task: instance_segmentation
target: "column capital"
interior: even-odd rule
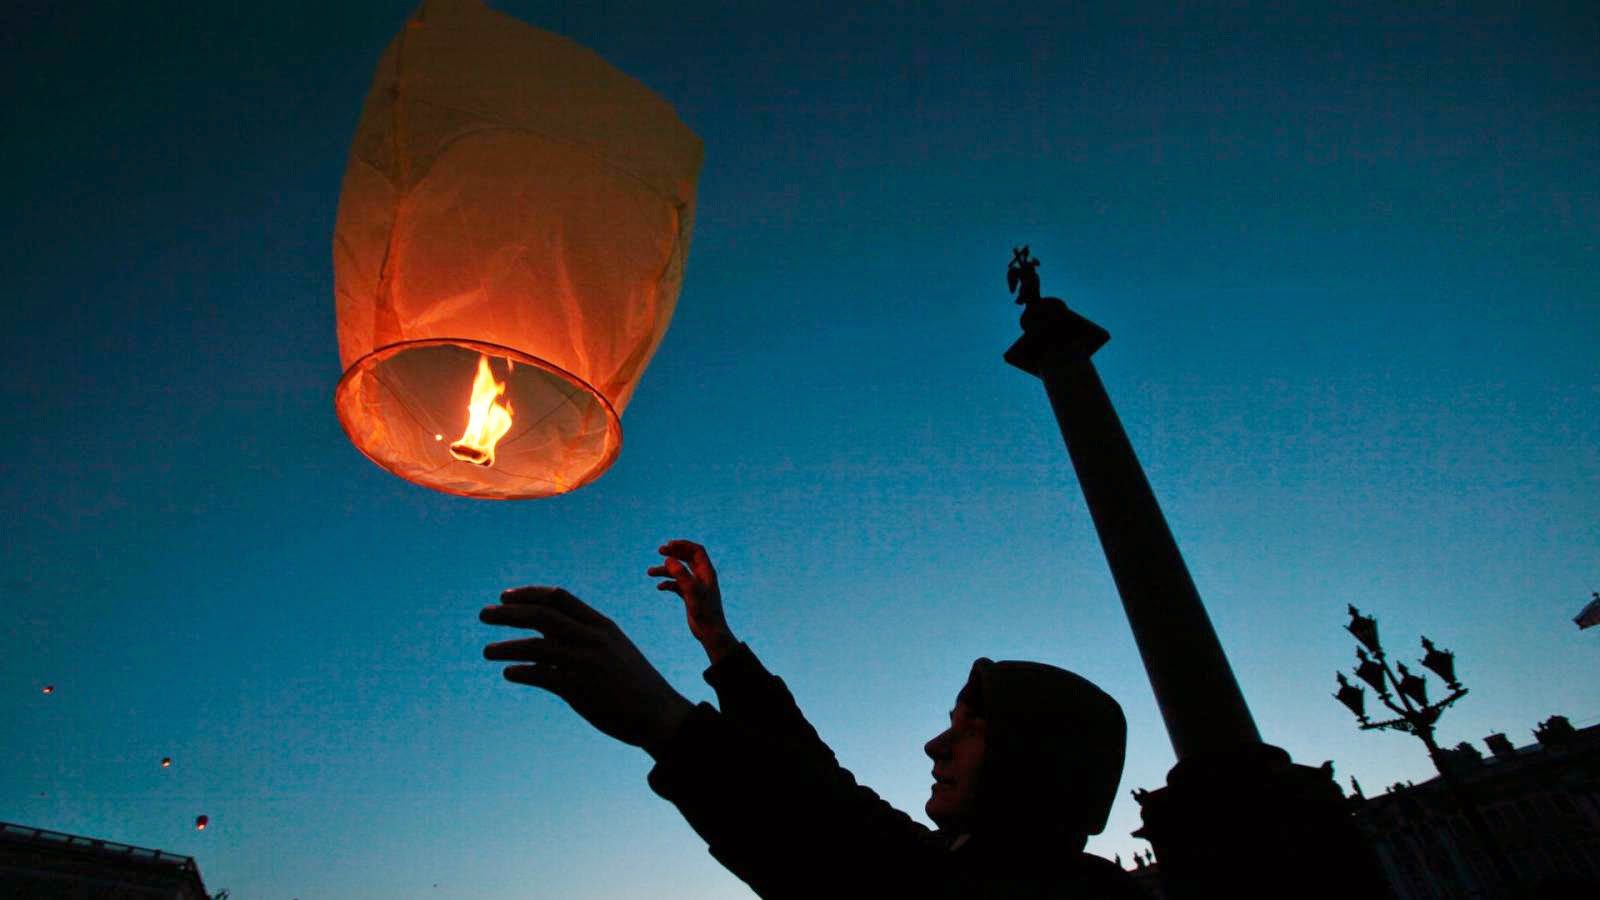
[[[1022,335],[1003,355],[1009,364],[1037,377],[1042,377],[1043,366],[1050,358],[1087,359],[1111,338],[1108,332],[1088,319],[1069,310],[1062,299],[1050,297],[1027,303],[1021,317]]]

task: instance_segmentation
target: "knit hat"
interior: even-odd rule
[[[981,827],[1008,830],[1065,827],[1077,834],[1099,834],[1104,828],[1121,776],[1125,753],[1126,723],[1120,707],[1114,699],[1084,677],[1044,663],[977,659],[957,699],[988,724],[979,804]]]

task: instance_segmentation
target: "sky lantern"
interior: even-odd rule
[[[45,685],[42,689],[42,693],[46,695],[50,695],[54,693],[55,689],[54,685]]]
[[[206,815],[198,815],[195,821],[195,830],[205,830],[209,823],[209,817]]]
[[[164,757],[161,761],[160,765],[163,769],[170,768],[172,764],[172,759],[169,757]]]
[[[598,478],[621,450],[620,417],[670,322],[687,259],[702,146],[666,101],[592,52],[564,38],[528,26],[471,0],[429,0],[407,23],[382,55],[357,128],[342,186],[333,244],[338,341],[344,374],[335,392],[335,410],[352,443],[379,466],[414,483],[453,494],[498,499],[541,497],[567,492]]]

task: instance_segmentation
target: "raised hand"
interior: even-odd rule
[[[676,539],[663,544],[657,551],[665,558],[664,563],[647,569],[647,575],[666,579],[656,584],[659,590],[672,592],[680,596],[684,603],[690,631],[701,644],[713,665],[739,645],[726,621],[716,571],[704,547],[692,541]]]
[[[607,735],[634,746],[650,747],[667,740],[693,706],[666,681],[615,623],[562,588],[534,586],[510,589],[501,594],[501,604],[484,608],[479,617],[483,623],[535,630],[545,635],[487,644],[484,658],[525,663],[506,667],[502,673],[507,680],[548,690],[564,700],[589,723]]]

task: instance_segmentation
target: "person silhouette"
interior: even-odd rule
[[[726,622],[717,574],[705,547],[675,539],[659,547],[664,562],[646,569],[661,589],[681,597],[690,629],[711,662],[704,675],[719,703],[694,705],[669,685],[615,623],[560,587],[514,587],[479,615],[485,623],[540,631],[543,636],[489,643],[484,658],[516,663],[503,669],[505,679],[554,692],[601,732],[645,750],[655,761],[646,781],[654,792],[675,805],[718,861],[766,900],[795,897],[1039,898],[1132,900],[1143,895],[1120,866],[1082,851],[1089,835],[1102,831],[1123,770],[1126,724],[1121,708],[1108,694],[1076,674],[1039,662],[975,660],[950,712],[950,725],[925,744],[934,780],[924,810],[936,827],[930,829],[855,782],[800,711],[782,679],[770,674]]]

